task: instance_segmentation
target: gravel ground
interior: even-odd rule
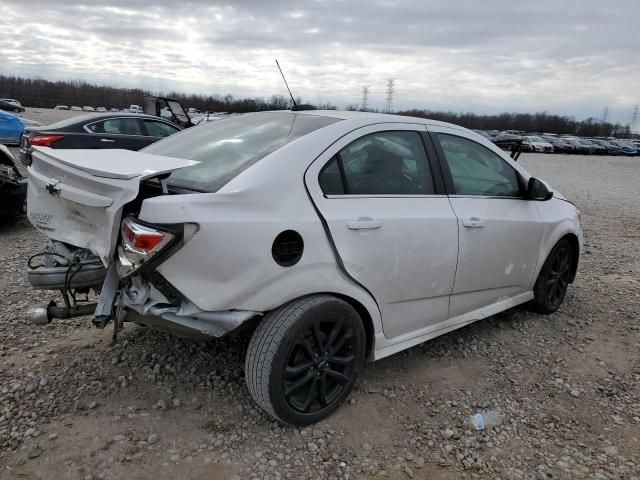
[[[581,208],[586,241],[578,277],[559,312],[545,317],[517,308],[367,366],[349,401],[327,420],[307,429],[283,427],[255,408],[244,384],[243,362],[247,341],[226,338],[204,343],[189,342],[127,325],[115,346],[110,346],[111,329],[95,330],[86,319],[61,321],[44,328],[32,326],[25,316],[28,306],[49,301],[51,295],[29,289],[23,271],[27,256],[40,251],[43,239],[25,223],[0,227],[2,272],[0,276],[0,330],[0,478],[138,479],[167,478],[294,478],[549,479],[553,478],[640,479],[640,228],[637,180],[640,176],[639,158],[523,155],[521,161],[532,173],[550,181]],[[486,410],[498,411],[501,417],[497,426],[479,433],[465,423],[471,413]]]

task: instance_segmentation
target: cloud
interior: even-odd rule
[[[519,111],[548,111],[582,117],[598,115],[607,104],[614,119],[627,122],[633,105],[640,102],[640,64],[636,61],[640,34],[635,21],[640,13],[638,0],[617,0],[609,3],[593,0],[518,2],[498,0],[432,0],[426,3],[404,0],[310,0],[297,2],[248,0],[230,2],[155,0],[111,0],[108,5],[84,1],[4,0],[0,28],[0,73],[39,76],[47,78],[74,78],[157,89],[258,96],[286,93],[273,59],[280,59],[295,94],[314,102],[330,101],[339,106],[359,102],[361,85],[371,85],[370,106],[383,107],[386,78],[396,77],[395,107],[445,109],[482,112]]]

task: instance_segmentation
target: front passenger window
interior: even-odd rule
[[[498,155],[487,148],[471,140],[458,136],[438,133],[437,136],[446,158],[457,195],[521,197],[521,189],[517,173],[514,168]]]

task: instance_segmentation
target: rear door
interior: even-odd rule
[[[28,195],[27,199],[28,217],[35,228],[50,238],[88,249],[100,257],[105,265],[109,263],[114,251],[123,206],[137,197],[140,181],[181,168],[198,164],[199,162],[124,150],[59,150],[34,146],[33,163],[28,169]]]
[[[472,135],[457,129],[429,126],[442,164],[452,207],[458,219],[459,243],[458,265],[450,307],[450,316],[453,317],[497,302],[530,290],[531,281],[536,267],[542,236],[542,226],[536,203],[524,199],[524,184],[516,170],[507,159]]]
[[[393,337],[434,325],[447,319],[449,298],[453,287],[457,255],[457,221],[448,199],[443,193],[442,179],[434,162],[435,153],[427,154],[428,142],[424,125],[389,123],[361,128],[341,138],[314,162],[305,175],[305,181],[313,200],[325,221],[345,272],[374,296],[381,310],[384,332],[387,337]]]

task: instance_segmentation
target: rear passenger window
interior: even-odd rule
[[[329,161],[319,174],[319,182],[324,194],[329,195],[419,195],[434,194],[433,182],[421,137],[417,132],[407,131],[389,131],[366,135],[348,145]]]
[[[102,134],[138,135],[142,135],[142,133],[138,119],[134,118],[115,118],[93,123],[86,126],[88,129],[95,133]]]

